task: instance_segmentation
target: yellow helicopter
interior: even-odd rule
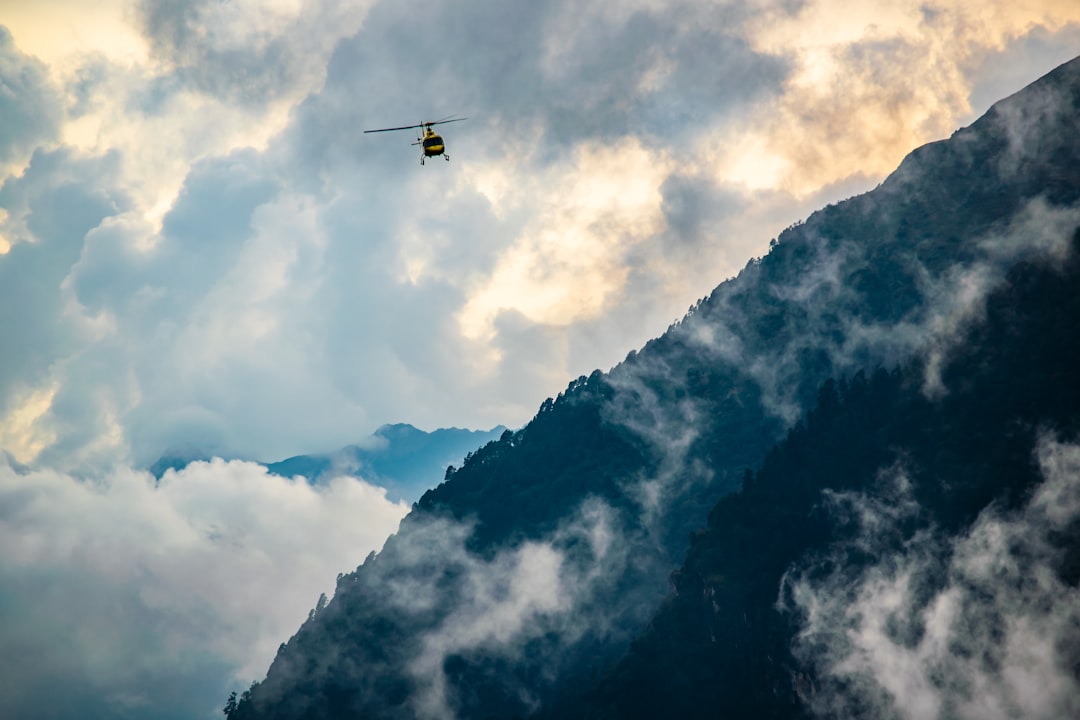
[[[436,125],[465,120],[469,118],[450,118],[436,121],[424,122],[414,125],[362,131],[366,133],[373,133],[414,129],[422,129],[422,133],[418,133],[417,141],[411,144],[421,146],[422,152],[420,159],[421,166],[425,163],[426,158],[442,155],[447,162],[451,159],[445,152],[445,147],[442,137],[431,128]]]

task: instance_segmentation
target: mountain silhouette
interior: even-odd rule
[[[821,497],[846,507],[900,460],[894,448],[913,448],[916,480],[895,480],[912,503],[938,503],[930,516],[897,519],[900,544],[923,531],[958,533],[973,525],[987,502],[1020,508],[1032,490],[1032,444],[1041,418],[1055,428],[1075,428],[1074,344],[1052,345],[1045,334],[1076,335],[1069,294],[1076,286],[1069,259],[1080,215],[1080,60],[1073,60],[993,107],[972,125],[915,151],[876,190],[824,208],[778,236],[770,251],[696,304],[684,318],[608,372],[583,376],[543,404],[530,423],[478,449],[423,497],[383,549],[340,579],[335,594],[283,646],[264,679],[227,704],[229,719],[272,718],[793,716],[820,710],[846,678],[814,651],[829,635],[804,634],[805,600],[830,580],[829,553],[857,554],[859,533],[827,518]],[[1050,299],[1062,313],[1043,315],[1037,296],[1056,271],[1067,281]],[[772,616],[785,584],[802,589],[787,615]],[[853,716],[873,716],[873,693],[858,698]],[[922,426],[950,439],[949,443],[915,442]],[[710,616],[716,592],[730,601]],[[1025,354],[1023,343],[1046,343],[1039,353]]]
[[[938,398],[926,396],[926,359],[822,385],[815,406],[766,457],[758,471],[745,474],[741,491],[723,498],[710,513],[707,526],[694,534],[685,562],[672,576],[673,592],[615,669],[582,696],[568,697],[539,715],[554,718],[713,718],[722,707],[726,717],[799,719],[827,706],[842,717],[891,717],[910,698],[875,698],[862,687],[837,687],[826,655],[850,652],[838,636],[811,648],[806,635],[825,635],[808,615],[821,611],[810,604],[854,600],[847,594],[871,575],[896,580],[896,564],[908,564],[921,587],[899,603],[862,599],[861,614],[893,613],[897,636],[882,641],[894,656],[929,645],[925,623],[936,601],[959,591],[957,557],[982,528],[1022,523],[1017,540],[1039,545],[1038,552],[985,548],[980,562],[1030,563],[985,584],[979,621],[991,623],[1045,622],[1067,605],[1063,632],[1054,638],[1066,685],[1029,716],[1071,717],[1080,705],[1080,673],[1068,665],[1080,650],[1078,583],[1080,579],[1080,502],[1054,497],[1061,520],[1038,525],[1027,519],[1044,482],[1080,494],[1080,474],[1047,479],[1049,454],[1080,435],[1080,336],[1069,328],[1080,328],[1080,227],[1067,257],[1020,262],[987,300],[986,312],[941,370],[948,393]],[[1016,581],[1050,586],[1038,599],[1051,607],[998,607]],[[1001,635],[983,640],[979,651],[1000,667],[1009,643]],[[839,634],[866,621],[847,611],[835,619]],[[943,683],[935,693],[956,703],[964,693]],[[1008,689],[1008,674],[999,668],[980,671]],[[851,674],[866,683],[888,687],[865,672]],[[958,662],[943,652],[936,660],[944,666]],[[1080,445],[1066,448],[1080,462]],[[1000,696],[1016,703],[1015,689]],[[921,672],[892,666],[888,672]]]
[[[361,477],[367,482],[387,489],[387,497],[393,501],[403,500],[412,503],[442,478],[448,466],[462,461],[466,454],[487,442],[498,438],[506,429],[503,425],[486,431],[444,428],[426,432],[404,423],[383,425],[361,444],[351,445],[332,453],[294,456],[281,461],[267,464],[269,472],[287,477],[302,476],[314,482],[328,473],[343,472]]]
[[[359,443],[347,446],[333,452],[293,456],[277,462],[264,463],[270,473],[286,477],[302,476],[312,483],[318,483],[328,474],[341,473],[359,477],[369,483],[386,489],[388,500],[412,503],[442,479],[448,466],[460,462],[471,451],[491,440],[496,439],[507,429],[501,425],[486,431],[446,428],[427,432],[405,423],[383,425]],[[159,480],[167,470],[180,470],[192,462],[209,460],[211,456],[196,452],[167,454],[156,461],[149,469]]]

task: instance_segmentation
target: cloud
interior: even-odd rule
[[[121,468],[99,479],[83,480],[52,471],[18,471],[0,464],[0,541],[5,549],[0,565],[0,666],[6,679],[0,694],[0,712],[9,717],[142,717],[145,706],[169,718],[216,717],[227,693],[263,674],[281,641],[290,635],[322,592],[332,590],[335,575],[381,545],[408,509],[386,500],[384,491],[351,477],[339,477],[317,487],[267,474],[263,466],[217,460],[166,473],[157,484],[150,474]]]
[[[784,271],[751,262],[737,284],[723,285],[710,297],[707,318],[695,318],[693,312],[682,325],[680,337],[718,360],[737,367],[759,386],[768,412],[790,424],[801,416],[806,400],[805,370],[808,356],[829,362],[829,373],[840,374],[878,365],[886,367],[915,356],[925,360],[924,393],[936,397],[948,392],[940,373],[968,330],[982,318],[988,296],[1005,282],[1009,271],[1020,259],[1059,265],[1069,251],[1073,235],[1080,222],[1080,210],[1074,206],[1053,205],[1040,195],[1024,203],[1005,223],[995,224],[965,241],[969,252],[950,264],[936,268],[920,256],[918,247],[896,244],[888,249],[890,282],[907,284],[911,291],[906,302],[893,301],[886,310],[870,310],[879,287],[857,280],[865,272],[877,273],[883,258],[877,238],[846,238],[839,242],[820,237],[810,223],[795,242],[808,253],[801,271],[792,281]],[[774,317],[776,322],[767,341],[762,339],[763,318]],[[671,374],[658,367],[644,370],[669,379]],[[884,228],[894,220],[873,209]]]
[[[1036,453],[1044,480],[1026,506],[1011,514],[988,507],[966,533],[950,539],[929,528],[903,541],[897,522],[919,511],[906,493],[903,475],[896,476],[895,498],[876,499],[854,494],[835,494],[833,504],[857,516],[862,556],[872,560],[865,566],[823,565],[816,570],[788,573],[780,598],[804,619],[795,646],[796,655],[814,668],[818,685],[806,699],[815,711],[828,717],[867,713],[875,717],[924,718],[1047,718],[1075,716],[1080,709],[1080,684],[1075,675],[1075,650],[1080,639],[1080,597],[1075,586],[1062,578],[1063,534],[1080,519],[1080,446],[1043,437]]]
[[[236,0],[226,3],[204,0],[177,2],[173,0],[140,0],[135,7],[138,23],[150,47],[150,54],[156,61],[168,65],[171,74],[184,84],[206,94],[232,102],[262,106],[282,98],[294,100],[317,87],[324,77],[327,57],[339,39],[357,31],[363,20],[370,2],[256,2],[252,0]]]
[[[39,59],[53,68],[80,64],[87,54],[103,54],[120,62],[147,62],[146,45],[129,22],[130,0],[100,0],[91,6],[79,0],[50,0],[46,13],[41,6],[34,6],[14,0],[5,0],[4,23],[15,37],[22,51]]]
[[[1080,44],[1080,24],[1074,20],[1055,32],[1044,26],[1038,25],[1016,40],[986,53],[969,73],[971,85],[969,101],[975,115],[980,114],[1001,99],[1018,91],[1030,82],[1030,74],[1033,68],[1053,68],[1076,56],[1075,48]]]
[[[0,24],[0,115],[5,119],[0,128],[0,171],[11,165],[17,167],[27,160],[38,143],[52,141],[60,129],[61,107],[59,94],[49,81],[46,66],[39,61],[20,52],[15,47],[11,32]],[[0,243],[0,252],[5,247]]]
[[[623,258],[636,245],[647,241],[663,228],[660,186],[670,169],[667,159],[647,151],[636,139],[626,137],[609,146],[584,147],[569,162],[570,173],[563,167],[524,182],[514,182],[503,169],[478,167],[478,185],[500,214],[518,214],[526,204],[533,210],[547,208],[540,221],[520,230],[517,243],[498,259],[486,284],[474,290],[459,314],[463,334],[469,337],[486,337],[493,331],[492,320],[501,311],[512,308],[539,325],[566,325],[596,316],[610,304],[610,294],[621,294],[629,273]]]
[[[571,643],[584,634],[606,635],[619,624],[616,618],[627,611],[611,593],[611,583],[615,582],[630,557],[618,512],[600,500],[589,499],[544,537],[501,548],[490,557],[468,551],[465,544],[472,532],[468,526],[447,527],[445,521],[435,520],[433,528],[410,528],[409,552],[429,559],[424,536],[431,534],[438,538],[438,565],[456,579],[451,605],[442,607],[438,626],[420,636],[420,652],[408,662],[408,670],[418,687],[410,701],[418,718],[454,718],[462,711],[463,699],[456,695],[468,693],[470,689],[453,684],[447,676],[447,660],[456,657],[483,657],[485,662],[495,659],[530,663],[545,677],[554,679],[564,658],[544,656],[536,641],[556,635]],[[407,607],[417,607],[417,598],[433,592],[429,581],[398,595]],[[599,601],[607,604],[611,628],[594,622],[596,616],[583,608]],[[518,694],[525,707],[539,708],[539,701],[524,683],[518,688],[502,688]],[[402,548],[394,550],[394,559],[402,560]],[[413,565],[424,565],[425,560],[413,558]],[[399,573],[387,581],[400,582]]]
[[[1051,207],[1042,197],[1037,197],[1019,210],[1006,227],[991,232],[977,242],[983,255],[970,265],[953,267],[945,278],[937,280],[924,276],[923,283],[928,300],[921,328],[915,333],[925,339],[919,351],[927,358],[923,391],[932,397],[947,392],[940,374],[950,355],[961,341],[965,331],[982,318],[988,294],[1003,283],[1010,266],[1019,259],[1038,259],[1058,266],[1070,251],[1072,238],[1080,224],[1080,208]],[[904,336],[912,328],[906,328],[899,335]]]
[[[1075,6],[1066,0],[990,4],[959,0],[930,3],[906,0],[854,10],[838,0],[812,0],[802,3],[769,3],[747,23],[748,45],[758,52],[779,54],[790,59],[793,69],[768,112],[740,118],[733,129],[733,138],[715,153],[727,178],[759,186],[784,188],[799,195],[843,178],[855,167],[868,174],[886,174],[914,147],[950,133],[962,119],[972,117],[970,98],[973,71],[985,75],[984,57],[1032,34],[1065,31],[1065,37],[1075,34],[1078,18]]]
[[[63,390],[56,367],[74,356],[94,339],[93,328],[70,317],[61,288],[69,268],[79,255],[84,234],[127,203],[125,195],[110,182],[117,174],[116,156],[81,157],[64,148],[52,151],[37,151],[22,174],[0,185],[0,208],[4,210],[0,231],[13,245],[0,259],[0,322],[6,342],[0,348],[0,433],[5,449],[26,462],[34,459],[40,450],[63,438],[65,427],[50,424],[46,416]],[[9,429],[16,425],[21,427],[19,440]],[[88,434],[96,438],[93,427]]]
[[[36,307],[52,308],[56,350],[7,389],[6,424],[22,427],[18,457],[79,464],[130,456],[140,464],[180,447],[267,460],[344,445],[387,421],[482,427],[522,422],[568,378],[605,368],[662,331],[693,302],[764,249],[769,238],[815,207],[866,188],[917,143],[941,137],[970,116],[967,90],[988,77],[988,59],[1037,34],[1042,59],[1066,46],[1078,15],[1068,3],[999,7],[977,14],[969,2],[943,2],[927,10],[913,2],[844,14],[827,1],[706,6],[679,1],[573,5],[558,0],[496,7],[489,3],[276,3],[143,0],[129,17],[146,54],[111,55],[88,43],[45,66],[19,55],[40,81],[26,92],[47,100],[46,80],[61,89],[63,150],[41,151],[56,161],[50,194],[99,157],[113,164],[95,189],[115,204],[79,237],[79,258],[50,257],[50,280],[34,290]],[[372,136],[359,131],[457,112],[470,120],[444,128],[453,162],[419,170],[409,134]],[[38,239],[7,204],[2,234],[9,244]],[[20,13],[20,42],[49,49]],[[123,18],[110,4],[110,37]]]

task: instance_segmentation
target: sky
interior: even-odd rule
[[[770,239],[817,208],[874,187],[913,149],[971,122],[993,103],[1080,53],[1080,5],[1073,0],[884,0],[853,5],[845,0],[670,0],[497,2],[493,0],[0,0],[0,505],[0,647],[33,649],[34,663],[0,648],[0,666],[44,682],[61,678],[104,717],[134,717],[141,704],[175,696],[178,717],[215,716],[227,691],[257,677],[339,572],[350,571],[392,531],[407,510],[358,478],[342,477],[320,489],[268,476],[253,462],[337,449],[392,421],[436,427],[519,427],[575,376],[612,367],[768,247]],[[469,118],[442,128],[451,160],[420,162],[411,131],[366,135],[363,131],[452,116]],[[143,471],[162,454],[224,456],[154,480]],[[0,691],[0,715],[34,699],[9,687]]]

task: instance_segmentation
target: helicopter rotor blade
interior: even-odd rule
[[[382,132],[395,131],[419,128],[424,127],[424,124],[418,124],[414,125],[404,126],[399,127],[385,128],[381,129],[365,130],[362,132],[367,133],[373,133]]]
[[[424,128],[428,128],[435,125],[461,121],[469,118],[457,118],[453,116],[449,116],[446,118],[435,121],[424,122],[417,124],[406,126],[367,130],[362,131],[365,133],[374,133]]]
[[[469,118],[456,118],[450,115],[449,118],[428,123],[425,123],[425,126],[429,126],[433,125],[442,124],[460,121],[466,120]]]

